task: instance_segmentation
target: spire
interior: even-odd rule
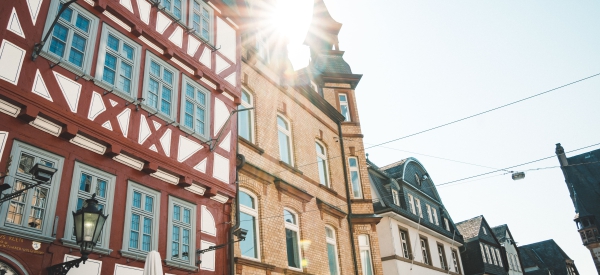
[[[339,50],[338,45],[338,35],[341,28],[342,24],[334,20],[331,16],[323,0],[314,0],[313,11],[313,15],[304,44],[310,47],[312,57],[314,58],[317,53],[324,53],[331,50]]]

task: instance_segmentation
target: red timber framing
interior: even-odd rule
[[[240,102],[240,34],[235,13],[220,0],[181,0],[183,19],[177,21],[173,7],[165,7],[167,1],[149,0],[77,0],[58,22],[38,57],[32,60],[34,45],[42,41],[57,13],[60,0],[3,1],[0,7],[0,176],[13,187],[4,194],[15,190],[24,149],[61,158],[61,165],[42,201],[37,193],[25,197],[22,219],[31,219],[35,208],[33,197],[43,205],[40,222],[20,223],[15,217],[16,201],[0,204],[0,270],[4,265],[19,274],[46,274],[46,268],[81,255],[70,239],[69,226],[81,190],[79,177],[83,170],[96,171],[110,179],[106,211],[111,222],[103,236],[104,243],[90,255],[90,261],[79,270],[73,269],[69,274],[125,275],[138,273],[144,265],[145,246],[132,253],[132,207],[137,203],[130,197],[139,190],[146,190],[155,197],[150,203],[152,224],[148,249],[160,252],[166,274],[225,274],[228,270],[227,249],[218,250],[202,259],[203,264],[198,268],[194,251],[189,251],[189,264],[184,263],[172,247],[181,243],[174,240],[174,209],[188,209],[192,216],[186,219],[191,235],[187,249],[201,249],[228,241],[232,200],[236,197],[235,178],[237,120],[235,115],[227,119]],[[111,65],[108,47],[118,49],[111,54],[132,57],[128,66],[120,59]],[[195,10],[204,21],[194,30]],[[151,80],[159,91],[153,99]],[[206,8],[204,15],[197,7]],[[141,236],[139,242],[147,245]]]

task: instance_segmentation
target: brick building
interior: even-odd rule
[[[227,250],[219,250],[204,254],[201,265],[197,266],[195,250],[229,241],[231,202],[235,195],[235,142],[237,138],[237,124],[228,117],[240,101],[240,37],[236,17],[229,6],[220,1],[92,0],[77,0],[58,15],[60,8],[67,1],[55,0],[2,1],[0,11],[0,161],[3,179],[10,187],[5,194],[26,188],[33,183],[28,170],[37,162],[57,169],[50,184],[36,187],[0,205],[0,268],[11,274],[45,274],[46,268],[80,256],[74,237],[72,212],[81,207],[83,201],[95,194],[108,218],[99,242],[86,264],[71,270],[69,274],[140,274],[148,251],[157,250],[164,261],[164,270],[171,274],[186,274],[200,271],[204,274],[226,274],[228,266]],[[47,33],[49,37],[41,47],[35,47]]]
[[[316,0],[314,5],[312,22],[305,41],[311,51],[311,61],[308,67],[294,72],[287,58],[285,39],[262,23],[276,1],[246,1],[246,7],[239,7],[242,19],[242,92],[240,108],[256,108],[239,114],[239,153],[244,155],[246,161],[239,174],[240,226],[249,231],[246,240],[235,246],[235,274],[382,274],[378,243],[375,229],[380,217],[374,216],[357,106],[354,94],[361,75],[353,74],[338,48],[337,37],[341,24],[332,19],[322,0]]]

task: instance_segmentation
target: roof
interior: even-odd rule
[[[579,217],[588,216],[595,216],[596,220],[600,222],[600,149],[567,158],[568,166],[562,166],[566,181],[571,193],[576,212]],[[557,149],[561,145],[557,143]]]
[[[495,235],[499,242],[504,242],[506,239],[506,235],[508,230],[508,226],[505,224],[498,226],[492,228],[493,234]]]
[[[543,241],[518,247],[521,257],[523,265],[523,268],[533,267],[537,267],[540,269],[525,273],[529,275],[548,274],[548,271],[552,271],[552,275],[568,275],[567,266],[566,264],[567,260],[572,261],[570,257],[563,251],[553,239]]]
[[[460,222],[456,224],[457,228],[461,233],[466,241],[478,237],[480,230],[483,217],[482,215],[476,217]]]
[[[380,168],[382,170],[386,170],[393,169],[391,168],[402,166],[403,168],[403,165],[406,161],[409,158],[406,158],[399,161],[395,162],[391,164],[386,165]]]

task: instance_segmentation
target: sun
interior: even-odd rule
[[[299,69],[308,65],[309,53],[308,47],[304,46],[303,42],[309,27],[312,15],[313,0],[275,0],[275,5],[269,17],[269,24],[273,29],[288,40],[288,47],[289,57],[295,69]]]

